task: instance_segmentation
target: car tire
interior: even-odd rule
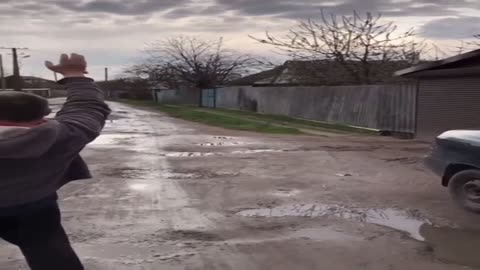
[[[480,181],[480,170],[472,169],[459,172],[452,177],[449,183],[449,189],[452,196],[456,203],[461,207],[471,212],[480,213],[480,195],[476,196],[477,188],[470,187],[473,185],[478,186],[473,183],[475,181]],[[475,196],[469,193],[468,189],[475,189]]]

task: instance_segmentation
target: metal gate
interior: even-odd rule
[[[417,125],[417,138],[423,140],[432,140],[438,135],[446,131],[456,129],[480,129],[480,91],[477,90],[480,88],[480,78],[473,76],[452,77],[448,78],[440,78],[436,77],[428,78],[421,78],[419,87]]]
[[[204,107],[211,108],[215,108],[216,106],[216,89],[202,89],[201,96],[202,96],[201,101],[201,106]]]

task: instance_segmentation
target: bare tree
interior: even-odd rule
[[[295,59],[304,59],[308,60],[315,59],[327,60],[341,67],[360,83],[372,83],[373,74],[384,69],[385,64],[397,61],[413,64],[418,61],[424,45],[414,39],[415,33],[413,29],[406,31],[400,31],[395,23],[390,21],[384,22],[381,14],[374,15],[370,12],[363,16],[354,11],[352,16],[338,16],[334,14],[326,15],[323,10],[319,20],[311,19],[299,22],[297,26],[289,30],[287,35],[283,37],[277,37],[266,31],[266,38],[250,37],[260,42],[271,45],[278,49],[280,53],[285,54]]]
[[[479,49],[480,47],[480,34],[476,34],[472,36],[476,40],[466,42],[469,47],[469,49]]]
[[[180,76],[170,68],[161,64],[154,62],[152,58],[148,58],[150,59],[145,59],[142,63],[135,65],[126,69],[124,72],[132,77],[140,78],[145,80],[149,82],[151,87],[162,86],[171,89],[178,89],[182,84],[182,80]]]
[[[453,55],[466,53],[466,52],[479,49],[480,47],[480,34],[475,34],[477,35],[472,35],[472,37],[467,40],[462,40],[458,41],[458,45],[456,46],[450,47],[449,52],[446,56],[451,56]]]
[[[167,85],[169,87],[174,87],[179,84],[186,84],[198,88],[211,88],[220,85],[233,77],[250,73],[265,64],[249,55],[241,54],[225,48],[222,38],[215,40],[204,40],[192,37],[177,37],[160,41],[149,45],[145,51],[147,57],[143,62],[132,69],[139,74],[146,74],[151,79],[158,83]]]
[[[97,82],[106,93],[108,98],[122,98],[145,99],[151,99],[151,88],[150,81],[140,77],[135,76],[131,76],[131,74],[123,74],[112,80]],[[115,92],[120,93],[115,95]]]

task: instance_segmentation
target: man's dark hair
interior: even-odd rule
[[[39,120],[50,113],[51,111],[47,100],[39,96],[31,94],[21,92],[11,91],[0,91],[0,121],[19,122],[27,122]]]

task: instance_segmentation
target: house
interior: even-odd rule
[[[26,89],[31,88],[46,88],[53,89],[62,88],[55,81],[33,76],[21,76],[22,82],[22,88]],[[15,77],[13,75],[5,77],[6,84],[6,88],[13,88],[14,86],[14,81]]]
[[[67,95],[65,90],[63,85],[58,84],[54,81],[38,77],[32,76],[21,76],[21,87],[23,92],[31,93],[45,97],[58,97]],[[12,75],[5,77],[5,87],[10,90],[15,88],[15,77]]]
[[[225,85],[234,86],[255,86],[259,87],[264,86],[330,86],[347,85],[392,83],[405,80],[398,77],[393,77],[392,74],[397,70],[411,66],[408,62],[404,61],[383,62],[379,61],[375,61],[369,62],[370,72],[369,78],[367,83],[364,75],[357,74],[364,70],[359,66],[363,64],[358,61],[350,61],[342,65],[337,62],[330,60],[322,60],[304,61],[290,60],[279,66],[272,69],[244,77],[239,79],[230,81]]]
[[[455,129],[480,129],[480,49],[442,60],[424,64],[401,70],[395,73],[396,76],[413,79],[417,81],[416,116],[416,136],[417,138],[430,140],[444,131]]]

